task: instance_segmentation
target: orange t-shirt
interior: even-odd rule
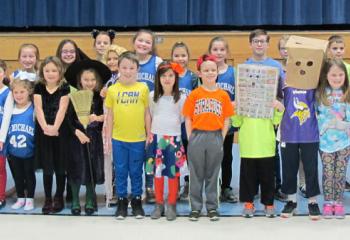
[[[223,128],[225,118],[232,116],[234,114],[234,110],[232,105],[228,94],[224,90],[218,89],[214,91],[209,91],[203,88],[204,87],[199,87],[191,92],[191,93],[187,98],[184,105],[183,110],[183,116],[191,118],[192,122],[192,129],[211,131],[220,130]]]

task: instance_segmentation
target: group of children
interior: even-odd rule
[[[347,164],[350,154],[350,91],[347,67],[342,60],[344,53],[344,40],[338,36],[332,36],[329,40],[328,52],[330,59],[324,64],[317,89],[308,90],[292,88],[286,84],[285,62],[280,63],[267,56],[269,37],[266,31],[258,29],[251,32],[249,39],[252,55],[245,64],[272,66],[279,70],[279,80],[276,100],[270,104],[274,111],[272,119],[254,118],[235,114],[235,69],[227,63],[229,52],[228,42],[222,37],[214,37],[209,44],[208,52],[197,59],[197,74],[188,69],[189,50],[184,42],[176,42],[171,50],[171,61],[164,61],[155,54],[155,34],[148,30],[138,30],[133,39],[133,52],[113,44],[114,31],[101,32],[94,29],[93,34],[97,60],[91,60],[80,50],[74,41],[67,39],[60,42],[56,56],[45,57],[38,70],[39,50],[34,44],[23,44],[19,51],[19,62],[22,67],[10,76],[10,89],[4,84],[6,75],[6,64],[0,60],[0,103],[1,107],[0,152],[0,208],[6,204],[5,197],[6,176],[5,159],[9,161],[17,193],[17,201],[10,207],[27,211],[34,209],[35,169],[42,169],[45,195],[45,202],[42,208],[44,214],[60,212],[64,207],[64,190],[71,194],[71,211],[73,215],[81,215],[79,196],[81,184],[86,186],[85,215],[92,215],[97,209],[95,185],[106,183],[106,201],[110,202],[114,193],[118,198],[115,215],[118,220],[127,217],[129,201],[135,218],[143,218],[145,214],[142,205],[143,186],[148,203],[156,202],[150,218],[159,219],[164,213],[168,221],[176,219],[176,203],[179,197],[180,176],[184,177],[184,187],[180,197],[189,200],[191,210],[188,219],[198,221],[203,207],[203,189],[205,194],[205,205],[209,219],[215,221],[219,219],[219,199],[233,203],[240,201],[244,203],[242,215],[246,217],[254,217],[254,199],[260,188],[261,200],[267,217],[275,217],[274,199],[278,197],[286,202],[281,214],[282,218],[292,216],[297,206],[297,179],[300,162],[305,176],[305,194],[308,199],[309,216],[316,221],[321,215],[316,199],[320,192],[318,181],[318,152],[322,158],[323,176],[322,184],[325,201],[323,212],[324,218],[345,218],[343,201]],[[230,185],[232,177],[232,147],[234,136],[238,131],[241,162],[240,167],[239,198],[235,195]],[[80,116],[82,111],[73,103],[74,94],[84,91],[92,92],[87,125],[82,123]],[[285,35],[278,44],[282,57],[287,57]],[[164,176],[168,178],[167,205],[164,199]],[[54,173],[56,177],[56,193],[52,199],[52,186]],[[280,146],[282,165],[282,179],[281,172],[278,145]],[[131,195],[128,194],[128,178],[131,182]],[[143,183],[143,170],[145,174],[145,187]],[[113,194],[112,182],[116,190]]]

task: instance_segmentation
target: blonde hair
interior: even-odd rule
[[[285,43],[289,40],[290,36],[291,35],[282,35],[280,39],[279,38],[278,46],[278,50],[282,49],[281,48],[281,42],[283,41]]]
[[[39,75],[39,82],[44,83],[42,84],[46,85],[46,80],[45,80],[43,70],[46,65],[50,63],[52,63],[57,67],[59,74],[59,81],[58,85],[59,87],[64,83],[66,82],[64,78],[63,64],[59,58],[55,56],[49,56],[45,58],[40,66]]]
[[[12,91],[18,86],[25,88],[27,91],[28,89],[29,96],[29,100],[32,101],[32,97],[34,92],[34,82],[27,79],[20,80],[18,77],[11,82],[10,87],[11,91]]]
[[[39,62],[40,58],[39,49],[35,44],[29,43],[25,43],[21,45],[18,52],[18,60],[20,59],[21,53],[24,48],[32,48],[35,52],[36,59],[36,63],[34,65],[34,70],[37,71],[39,67]]]
[[[110,52],[115,52],[117,55],[119,59],[119,56],[123,53],[127,51],[128,50],[124,48],[115,44],[113,44],[109,46],[104,54],[102,58],[102,64],[103,62],[106,66],[107,62],[108,56]]]

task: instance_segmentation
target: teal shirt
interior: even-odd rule
[[[271,157],[275,156],[276,138],[274,129],[274,125],[278,125],[281,121],[284,112],[279,112],[275,110],[273,119],[252,118],[238,115],[235,115],[231,118],[233,127],[239,127],[239,136],[238,141],[240,149],[240,156],[244,158],[260,158]]]

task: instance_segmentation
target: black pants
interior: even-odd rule
[[[275,162],[275,190],[276,192],[281,189],[282,184],[281,173],[281,161],[279,153],[279,147],[278,149],[279,143],[280,142],[276,141]]]
[[[260,184],[261,192],[261,203],[265,205],[272,205],[274,200],[275,184],[274,171],[275,157],[259,158],[241,158],[240,177],[240,186],[239,193],[241,202],[253,202],[256,191]]]
[[[8,158],[10,166],[11,166],[12,174],[14,178],[15,186],[18,198],[34,198],[35,189],[36,185],[36,181],[34,167],[34,161],[33,157],[29,158],[21,158],[10,155],[9,154]],[[27,192],[27,196],[25,196],[25,189]]]
[[[306,192],[306,197],[313,197],[320,194],[318,179],[318,156],[319,142],[313,143],[281,143],[282,165],[282,178],[283,176],[282,191],[286,194],[295,194],[297,190],[297,177],[299,166],[300,158],[300,154],[303,165],[305,174]]]
[[[227,134],[224,140],[224,147],[223,145],[224,153],[223,160],[221,165],[222,177],[221,189],[223,190],[227,188],[230,188],[230,185],[232,177],[232,159],[233,161],[232,150],[234,134]]]

